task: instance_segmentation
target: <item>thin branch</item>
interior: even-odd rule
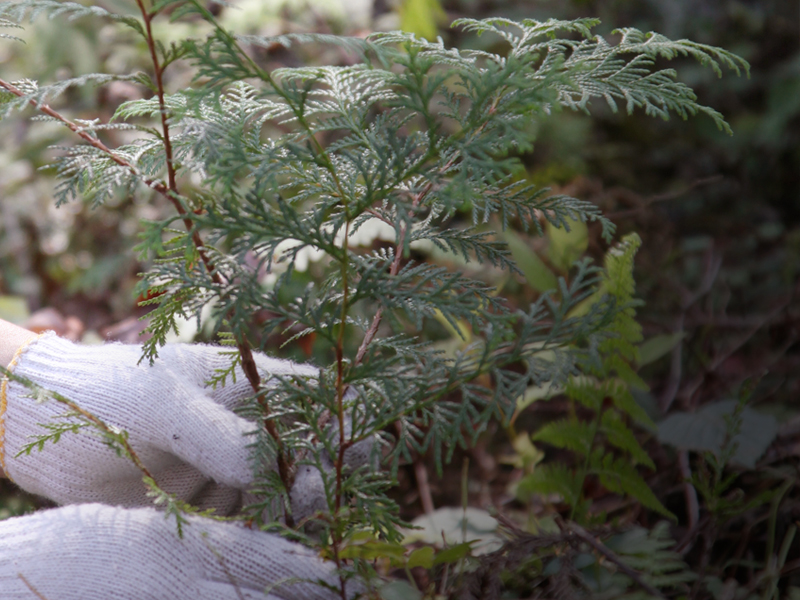
[[[155,69],[164,138],[165,152],[167,156],[168,186],[159,180],[143,177],[137,167],[116,153],[99,139],[89,134],[80,126],[46,104],[30,99],[29,104],[42,113],[59,121],[89,144],[108,155],[114,162],[128,169],[146,185],[168,199],[182,218],[200,258],[215,284],[220,285],[224,283],[219,273],[210,259],[205,249],[205,245],[181,202],[177,186],[167,119],[163,81],[163,73],[155,53],[155,45],[150,26],[153,15],[148,14],[141,1],[137,0],[147,27],[148,35],[147,39]],[[264,421],[265,428],[278,447],[277,463],[279,475],[287,491],[291,489],[293,481],[292,466],[286,458],[279,432],[276,426],[268,417],[271,411],[264,398],[264,393],[261,389],[261,379],[249,344],[245,337],[237,338],[237,346],[242,358],[242,368],[251,386],[258,397],[258,401],[267,415]],[[22,99],[26,94],[14,85],[0,78],[0,87]],[[287,523],[292,524],[291,516],[286,514]]]
[[[148,12],[144,5],[142,0],[135,0],[142,15],[146,31],[146,41],[154,69],[161,121],[168,179],[168,186],[170,191],[177,193],[176,173],[168,121],[168,112],[165,99],[165,89],[163,81],[163,74],[164,70],[159,61],[155,39],[152,32],[151,23],[156,14]]]
[[[64,405],[74,413],[90,424],[104,433],[109,440],[113,440],[121,446],[123,451],[140,471],[147,477],[155,483],[155,479],[131,446],[124,435],[121,435],[119,430],[108,425],[101,419],[92,413],[81,407],[76,403],[57,392],[46,390],[28,379],[18,375],[1,366],[0,373],[9,379],[17,382],[34,392],[45,393],[59,403]]]
[[[557,517],[556,521],[559,527],[565,532],[587,544],[617,566],[623,573],[632,579],[641,587],[651,595],[666,600],[667,597],[659,590],[643,580],[641,574],[623,562],[619,556],[595,538],[579,525],[573,522],[565,522],[561,519]]]
[[[368,346],[374,338],[382,320],[383,308],[379,306],[371,324],[358,350],[354,363],[356,366],[360,363],[366,353]],[[394,259],[390,268],[390,275],[396,276],[401,265],[401,260],[408,232],[406,223],[402,223],[394,253]],[[433,181],[429,180],[412,201],[409,217],[412,217],[414,212],[433,188]],[[440,174],[447,173],[460,157],[460,152],[455,152],[439,171]],[[488,110],[493,114],[496,110],[500,99],[499,95],[492,103]],[[474,135],[479,135],[487,125],[485,123],[476,130]]]
[[[148,187],[158,192],[169,200],[182,218],[187,230],[191,232],[193,228],[192,222],[188,217],[188,213],[181,203],[179,194],[157,179],[151,179],[144,177],[136,166],[117,154],[100,140],[86,132],[85,128],[72,121],[45,103],[41,103],[29,98],[29,104],[38,111],[59,121],[89,144],[108,155],[114,162],[128,169],[135,175]],[[222,283],[218,275],[213,269],[199,234],[195,230],[192,234],[193,242],[197,248],[201,259],[216,283]],[[20,98],[26,97],[25,93],[12,84],[0,78],[0,87]]]
[[[293,482],[292,466],[287,459],[280,435],[275,424],[269,417],[271,410],[266,400],[265,393],[261,388],[261,378],[249,343],[244,335],[236,337],[237,346],[241,356],[242,368],[265,414],[263,422],[266,429],[277,445],[277,463],[279,475],[287,492],[291,490]],[[168,180],[168,196],[179,195],[177,187],[176,175],[170,135],[163,77],[163,69],[158,58],[156,45],[151,26],[151,22],[157,13],[147,11],[142,0],[136,0],[145,24],[147,43],[155,75],[162,128]],[[203,250],[204,244],[188,217],[183,220],[192,235],[193,243],[203,259],[204,264],[212,279],[218,285],[223,283],[222,278]],[[187,214],[177,201],[172,201],[182,216]],[[292,516],[288,512],[285,517],[289,526],[293,525]]]
[[[26,585],[31,592],[41,600],[49,600],[32,585],[22,573],[17,573],[17,577]]]
[[[680,314],[674,332],[679,333],[683,331],[685,315],[689,309],[710,291],[717,277],[722,264],[722,256],[715,254],[713,248],[706,256],[705,272],[698,289],[694,292],[680,288],[681,299]],[[670,374],[667,387],[659,399],[659,405],[662,412],[666,412],[675,400],[679,390],[682,376],[681,372],[682,362],[682,344],[677,344],[672,351]]]
[[[719,174],[696,180],[675,191],[651,196],[640,201],[638,206],[634,208],[609,213],[606,215],[610,220],[615,221],[633,216],[649,208],[654,204],[677,199],[697,188],[718,183],[724,180],[724,176]]]
[[[681,474],[684,480],[683,483],[685,499],[686,499],[688,520],[688,528],[693,531],[699,520],[699,504],[696,490],[692,483],[692,474],[689,462],[688,451],[683,450],[678,453],[678,461]]]
[[[780,571],[780,576],[783,577],[787,576],[788,574],[798,570],[800,570],[800,559],[797,559],[785,564]]]
[[[338,515],[341,506],[344,460],[344,454],[347,449],[344,422],[344,337],[348,307],[349,293],[347,253],[347,243],[349,232],[350,220],[345,222],[345,231],[343,247],[344,258],[341,263],[341,270],[343,293],[339,329],[335,350],[337,369],[336,384],[337,416],[339,432],[339,445],[335,468],[336,468],[336,486],[334,515]]]
[[[375,336],[381,323],[383,315],[383,307],[379,306],[369,328],[366,333],[360,345],[355,358],[354,365],[358,365],[362,361],[370,343],[371,343]],[[405,222],[401,224],[396,246],[394,250],[394,258],[389,271],[391,276],[396,276],[400,268],[407,235],[408,235],[408,227]],[[433,187],[433,182],[430,180],[414,198],[409,213],[409,217],[412,217],[414,212],[418,207],[426,195],[430,192]],[[455,153],[439,172],[445,172],[450,169],[458,158],[458,153]]]
[[[433,513],[435,508],[429,483],[427,469],[425,463],[422,461],[420,456],[415,456],[413,463],[414,471],[421,502],[424,512],[429,515]]]

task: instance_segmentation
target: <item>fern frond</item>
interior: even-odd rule
[[[564,448],[575,452],[581,456],[589,456],[594,439],[594,428],[591,423],[572,419],[565,419],[548,423],[533,434],[532,440],[549,444],[558,448]]]
[[[675,541],[670,537],[668,522],[661,521],[649,530],[639,527],[617,535],[607,541],[606,545],[618,554],[623,562],[640,573],[643,580],[661,590],[679,586],[697,579],[697,574],[690,570],[679,553],[670,549],[675,546]],[[641,594],[626,594],[625,599],[644,598]]]
[[[598,412],[601,410],[603,401],[606,396],[605,391],[598,386],[595,382],[583,377],[574,377],[566,384],[565,391],[568,397],[578,402],[589,409]]]
[[[589,472],[599,477],[601,484],[612,492],[633,497],[647,507],[672,519],[677,518],[663,506],[642,477],[638,473],[636,469],[627,459],[603,453],[600,448],[591,454],[589,464]]]
[[[642,447],[634,434],[628,426],[617,413],[610,411],[606,411],[602,414],[601,421],[601,432],[609,443],[613,446],[623,451],[632,457],[635,462],[642,464],[653,470],[655,469],[655,465],[650,457]]]
[[[554,463],[537,465],[533,473],[525,476],[519,483],[517,489],[517,495],[522,498],[526,498],[534,494],[545,495],[556,494],[560,496],[567,505],[574,506],[579,505],[583,480],[578,475],[563,464]]]

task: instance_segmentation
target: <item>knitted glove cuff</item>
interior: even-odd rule
[[[0,381],[0,469],[5,473],[7,477],[13,481],[6,468],[5,449],[5,418],[8,402],[9,377],[5,374]],[[8,372],[13,373],[22,355],[40,340],[52,337],[56,335],[53,331],[48,331],[30,339],[17,349],[6,369]]]

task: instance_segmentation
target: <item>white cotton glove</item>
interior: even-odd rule
[[[218,368],[228,368],[231,359],[220,354],[220,347],[176,344],[162,347],[154,366],[141,359],[140,345],[107,344],[99,346],[78,345],[48,333],[23,348],[8,369],[47,390],[58,392],[105,422],[128,432],[131,446],[164,490],[201,507],[214,507],[224,514],[238,509],[239,490],[247,490],[253,479],[248,447],[255,425],[233,413],[231,409],[253,393],[241,370],[235,382],[213,390],[205,385]],[[89,428],[63,435],[57,444],[47,442],[42,450],[16,456],[35,437],[47,433],[39,424],[56,422],[52,420],[67,409],[53,399],[39,404],[27,396],[31,392],[20,383],[9,380],[0,392],[0,466],[21,488],[61,503],[100,502],[130,507],[151,504],[141,473],[128,459],[119,456]],[[318,376],[318,368],[255,354],[256,362],[264,379],[274,375]]]
[[[97,504],[64,507],[0,521],[0,597],[17,600],[39,597],[49,600],[321,600],[341,598],[326,588],[308,581],[287,581],[293,579],[321,581],[338,586],[338,577],[331,563],[321,560],[311,550],[273,535],[247,528],[238,523],[218,522],[198,517],[189,517],[189,524],[184,526],[182,539],[177,536],[175,520],[148,508],[132,509],[114,508]],[[361,587],[349,581],[347,594],[351,599]]]

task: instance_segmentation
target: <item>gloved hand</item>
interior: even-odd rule
[[[17,599],[40,597],[50,600],[302,600],[341,598],[322,586],[307,582],[287,582],[291,578],[338,584],[338,578],[332,565],[318,558],[311,550],[273,535],[249,529],[237,523],[224,523],[198,517],[189,517],[189,524],[184,526],[182,539],[177,536],[175,521],[151,509],[126,509],[91,504],[65,507],[0,521],[0,597]],[[351,599],[360,589],[355,582],[349,582],[347,589]],[[267,587],[282,582],[279,586],[264,592]]]
[[[139,361],[142,348],[137,345],[107,344],[100,346],[80,346],[49,333],[36,339],[22,349],[9,367],[14,374],[27,378],[46,390],[56,391],[112,426],[128,431],[131,446],[163,489],[201,507],[215,507],[225,515],[238,508],[239,490],[247,490],[253,479],[247,446],[254,440],[246,434],[257,427],[230,410],[253,392],[241,371],[235,382],[213,390],[205,385],[218,368],[227,368],[231,361],[214,346],[172,344],[163,347],[154,365]],[[39,424],[54,422],[53,418],[65,412],[66,407],[53,400],[38,404],[20,382],[8,381],[0,392],[0,466],[21,488],[61,503],[102,502],[130,507],[151,504],[141,473],[128,459],[120,457],[89,429],[63,435],[57,444],[46,443],[43,450],[15,456],[33,437],[47,432]],[[256,354],[256,362],[264,378],[277,374],[318,377],[318,368]]]

